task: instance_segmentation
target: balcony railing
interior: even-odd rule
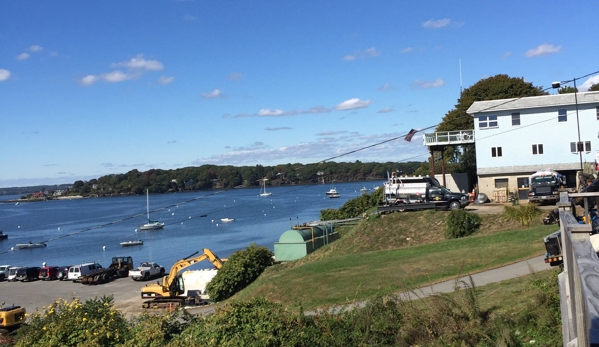
[[[458,130],[456,131],[439,132],[431,133],[425,133],[423,138],[424,138],[424,146],[447,145],[456,145],[474,143],[474,130]]]

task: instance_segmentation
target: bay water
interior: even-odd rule
[[[9,236],[7,240],[0,241],[0,263],[15,266],[40,266],[44,263],[62,266],[96,261],[107,268],[113,256],[132,256],[135,266],[144,261],[154,261],[168,269],[178,260],[208,247],[221,258],[225,258],[253,243],[273,249],[281,234],[296,224],[317,220],[322,209],[341,207],[345,202],[362,194],[360,190],[363,186],[372,190],[374,185],[382,186],[382,182],[364,182],[339,183],[334,185],[341,197],[332,199],[324,194],[332,187],[328,185],[312,185],[269,187],[270,197],[260,197],[258,188],[190,192],[150,195],[149,201],[152,220],[156,220],[166,223],[164,229],[149,231],[140,231],[138,227],[146,222],[146,195],[116,197],[54,200],[42,202],[0,203],[0,229]],[[45,242],[48,247],[17,250],[16,243]],[[121,247],[120,241],[143,240],[143,246]],[[211,268],[210,262],[201,262],[188,269]],[[15,196],[1,196],[0,200],[15,199]],[[234,222],[222,222],[221,218],[234,218]]]

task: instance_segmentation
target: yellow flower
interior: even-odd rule
[[[84,322],[88,319],[85,317],[81,320]]]

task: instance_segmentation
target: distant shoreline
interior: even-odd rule
[[[34,199],[28,200],[30,199],[15,199],[0,201],[0,203],[12,203],[33,202],[40,202],[56,200],[66,200],[79,199],[83,199],[84,197],[80,195],[76,195],[76,196],[53,197],[52,199]]]

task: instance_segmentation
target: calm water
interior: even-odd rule
[[[168,268],[177,260],[204,248],[208,248],[221,257],[229,257],[235,250],[243,249],[253,242],[272,250],[280,235],[294,224],[317,220],[321,209],[338,208],[349,199],[359,196],[361,187],[373,188],[374,184],[382,186],[382,182],[357,182],[335,184],[341,195],[340,199],[329,199],[324,193],[330,189],[329,185],[273,187],[268,190],[274,194],[269,197],[258,197],[259,189],[239,189],[224,191],[199,192],[150,195],[151,218],[166,223],[165,229],[152,231],[137,231],[138,226],[146,222],[146,195],[124,197],[66,200],[16,204],[10,203],[0,203],[0,229],[8,236],[8,240],[0,241],[0,264],[40,266],[44,261],[49,265],[69,265],[91,261],[99,262],[105,266],[109,265],[113,256],[131,255],[136,264],[145,261],[154,261]],[[15,244],[30,242],[47,242],[46,248],[17,250]],[[143,246],[121,247],[120,242],[140,239],[144,241]],[[209,268],[212,264],[203,262],[191,268]],[[234,222],[222,223],[220,218],[235,218]],[[3,200],[18,197],[2,197]]]

